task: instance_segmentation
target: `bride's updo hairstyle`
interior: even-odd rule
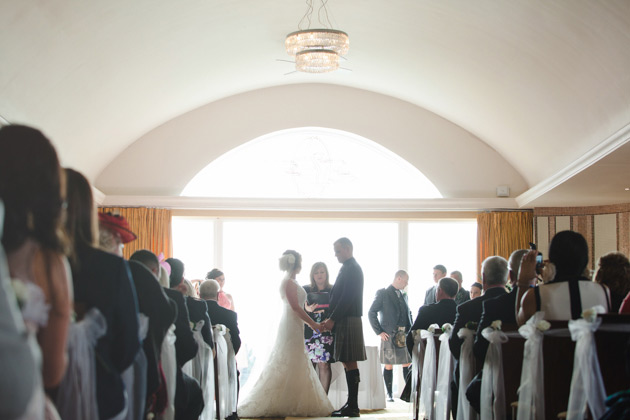
[[[301,269],[302,258],[300,254],[293,250],[286,250],[283,254],[279,261],[279,266],[281,270],[287,272],[291,272],[296,270]]]

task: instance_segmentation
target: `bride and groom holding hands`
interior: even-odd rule
[[[286,250],[280,259],[280,269],[286,272],[279,290],[283,305],[283,312],[273,350],[262,372],[251,390],[239,405],[238,412],[240,417],[359,417],[358,392],[360,378],[357,362],[366,359],[362,328],[363,272],[353,256],[353,246],[349,239],[341,238],[334,242],[335,256],[342,265],[335,283],[330,293],[329,318],[320,323],[313,321],[305,311],[306,292],[296,281],[296,276],[301,270],[302,257],[297,251]],[[334,359],[344,365],[348,391],[348,399],[345,405],[335,412],[305,351],[303,332],[304,324],[309,325],[313,330],[332,331],[334,338]]]

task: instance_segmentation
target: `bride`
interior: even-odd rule
[[[307,324],[314,330],[321,330],[320,324],[312,320],[303,309],[306,298],[306,291],[296,283],[295,276],[300,272],[302,259],[300,254],[292,250],[286,250],[280,259],[280,269],[286,272],[280,288],[280,295],[283,302],[283,313],[278,328],[277,338],[268,361],[253,387],[238,406],[239,417],[248,418],[271,417],[327,417],[334,410],[311,364],[306,352],[303,337],[303,323]]]

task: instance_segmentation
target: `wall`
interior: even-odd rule
[[[543,207],[534,209],[534,237],[539,249],[546,257],[548,253],[549,242],[555,233],[565,230],[572,230],[581,233],[586,239],[590,249],[589,268],[594,269],[600,256],[612,251],[618,250],[626,255],[630,255],[630,204],[587,207]]]

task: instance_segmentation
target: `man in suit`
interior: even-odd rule
[[[436,296],[437,302],[429,305],[424,305],[420,307],[416,318],[406,338],[406,342],[409,353],[412,353],[414,342],[413,332],[417,330],[428,329],[430,325],[435,324],[441,326],[447,323],[453,323],[456,315],[456,303],[454,300],[458,290],[458,284],[454,279],[447,277],[443,277],[438,282],[436,292]],[[406,375],[406,384],[400,399],[409,402],[411,391],[411,375]]]
[[[166,385],[163,380],[160,364],[162,343],[170,326],[175,321],[177,314],[177,308],[175,302],[168,298],[159,283],[155,274],[145,262],[151,265],[153,256],[157,265],[157,257],[148,250],[141,250],[135,252],[130,258],[129,263],[134,284],[136,288],[140,312],[149,318],[149,327],[143,343],[143,348],[147,361],[147,372],[146,405],[145,414],[160,414],[165,410],[168,401],[165,397]]]
[[[230,335],[235,354],[239,351],[241,344],[240,334],[238,326],[237,313],[231,310],[219,306],[218,301],[218,296],[220,289],[219,283],[215,280],[206,280],[201,283],[199,290],[200,298],[206,301],[209,316],[213,325],[221,324],[226,326],[230,331]]]
[[[507,294],[505,287],[508,275],[508,263],[503,257],[497,256],[490,256],[483,261],[482,266],[482,285],[484,292],[480,297],[471,300],[462,304],[457,307],[457,313],[450,340],[449,345],[451,352],[457,361],[457,366],[455,370],[455,381],[452,385],[452,395],[456,395],[460,386],[467,386],[467,384],[458,384],[459,377],[458,373],[459,369],[458,363],[460,355],[460,351],[463,341],[458,336],[458,331],[466,326],[469,322],[478,325],[482,314],[484,301]],[[453,410],[456,414],[456,399],[454,399]],[[478,362],[477,367],[480,367],[482,362]]]
[[[334,248],[335,256],[342,265],[333,288],[330,293],[329,318],[322,323],[323,329],[334,332],[334,360],[341,361],[344,366],[348,390],[348,400],[342,408],[332,413],[331,417],[359,417],[358,394],[360,376],[357,362],[366,360],[361,317],[362,313],[363,290],[364,282],[363,273],[361,268],[353,256],[353,246],[351,241],[344,237],[334,242]]]
[[[438,324],[440,327],[446,323],[453,323],[456,316],[456,303],[454,299],[457,293],[458,285],[454,279],[447,277],[443,277],[438,281],[436,293],[437,302],[432,304],[421,306],[419,310],[416,318],[407,336],[407,346],[410,354],[414,345],[413,331],[418,330],[426,329],[433,324]]]
[[[433,269],[433,277],[435,285],[428,290],[425,295],[424,305],[435,303],[437,302],[436,296],[437,284],[440,279],[446,277],[447,270],[445,266],[438,264]]]
[[[450,277],[455,280],[456,280],[459,286],[459,289],[455,297],[455,301],[457,305],[459,305],[471,299],[469,292],[463,288],[463,279],[462,275],[460,271],[454,271],[450,273]]]
[[[381,339],[380,361],[384,366],[383,375],[388,397],[388,401],[393,402],[392,388],[393,376],[393,365],[403,365],[403,373],[406,378],[408,368],[411,362],[411,357],[405,346],[405,337],[411,325],[411,314],[408,306],[407,295],[402,292],[408,284],[409,276],[404,270],[399,270],[395,275],[393,282],[389,287],[378,290],[374,300],[368,312],[368,317],[373,330]]]
[[[218,304],[219,292],[221,288],[218,282],[213,279],[202,281],[199,290],[200,298],[206,301],[208,308],[208,313],[213,325],[223,324],[229,329],[230,337],[235,354],[237,354],[241,345],[240,333],[239,331],[236,312],[222,307]],[[232,412],[225,420],[239,420],[237,412]],[[237,369],[237,394],[240,389],[240,382],[238,378],[240,374]]]
[[[478,360],[485,360],[485,357],[489,343],[482,335],[481,331],[491,325],[494,320],[501,320],[504,326],[509,327],[517,327],[516,312],[516,300],[518,293],[517,281],[520,265],[523,257],[529,250],[521,249],[513,252],[509,259],[509,281],[512,288],[511,292],[495,298],[489,299],[483,302],[483,308],[475,339],[474,348],[474,354]]]

